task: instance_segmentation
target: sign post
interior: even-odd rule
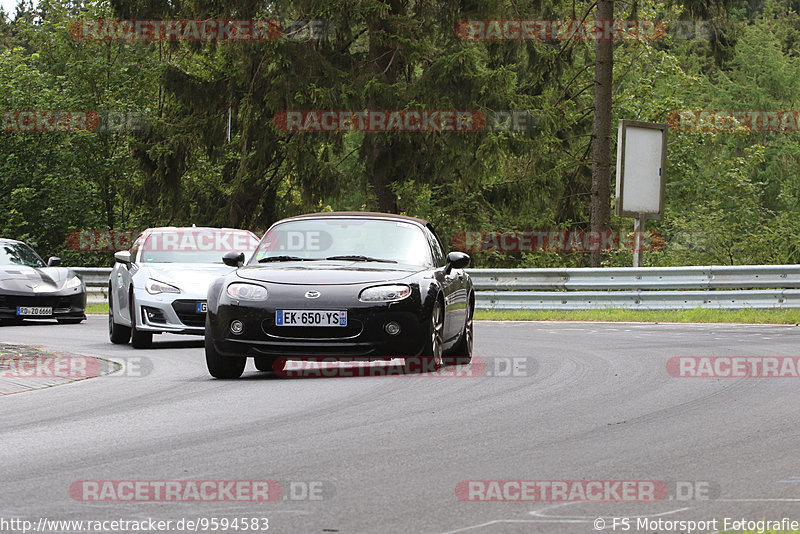
[[[634,217],[634,238],[633,267],[640,267],[642,243],[641,235],[644,230],[646,219],[662,219],[664,207],[664,190],[665,186],[664,171],[666,167],[667,124],[627,120],[619,120],[616,175],[616,190],[615,213],[618,217]]]

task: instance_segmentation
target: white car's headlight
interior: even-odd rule
[[[385,285],[372,287],[364,289],[359,296],[359,300],[366,302],[387,302],[403,300],[411,294],[411,288],[407,285],[399,284],[393,285]]]
[[[151,294],[170,293],[179,293],[182,291],[176,287],[159,281],[154,279],[148,279],[145,285],[147,292]]]
[[[266,300],[268,296],[267,289],[262,286],[248,283],[231,283],[226,290],[227,294],[232,298],[240,300]]]

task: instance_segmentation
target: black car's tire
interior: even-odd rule
[[[136,324],[135,302],[131,293],[130,304],[131,328],[131,344],[134,348],[143,349],[151,347],[152,344],[153,332],[145,332],[137,329]]]
[[[441,368],[443,360],[443,341],[444,315],[442,303],[437,300],[435,303],[431,313],[427,337],[420,357],[405,358],[405,373],[415,373],[434,372]]]
[[[207,367],[210,374],[214,377],[220,379],[230,379],[239,378],[243,372],[247,361],[246,357],[226,357],[219,354],[215,348],[211,337],[209,323],[207,318],[206,322],[205,345],[205,352]]]
[[[84,319],[82,318],[57,318],[57,322],[60,324],[77,324],[81,323]]]
[[[131,336],[131,331],[130,327],[118,324],[114,321],[112,297],[112,288],[109,286],[109,314],[108,321],[109,339],[114,344],[127,344]]]
[[[467,312],[467,316],[464,329],[462,333],[461,337],[454,347],[449,351],[447,356],[443,358],[443,365],[457,365],[468,364],[471,362],[473,351],[474,330],[473,324],[474,306],[470,306]]]
[[[254,363],[257,370],[264,372],[271,372],[275,370],[274,368],[275,364],[279,357],[263,356],[258,357],[254,357]]]

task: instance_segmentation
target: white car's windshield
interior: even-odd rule
[[[244,252],[248,258],[258,243],[254,235],[247,231],[235,230],[225,230],[191,229],[191,230],[157,231],[150,233],[144,241],[139,252],[139,263],[222,263],[222,256],[228,252]]]
[[[414,224],[401,221],[383,220],[372,220],[361,218],[331,218],[327,219],[305,219],[285,222],[272,227],[261,241],[252,259],[252,263],[266,263],[275,261],[340,259],[358,261],[406,264],[424,266],[431,264],[430,249],[422,229]]]

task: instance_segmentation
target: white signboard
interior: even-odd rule
[[[667,125],[663,124],[624,120],[619,120],[619,126],[616,177],[616,199],[615,212],[617,216],[641,218],[663,219],[664,191],[664,174],[666,159]]]

